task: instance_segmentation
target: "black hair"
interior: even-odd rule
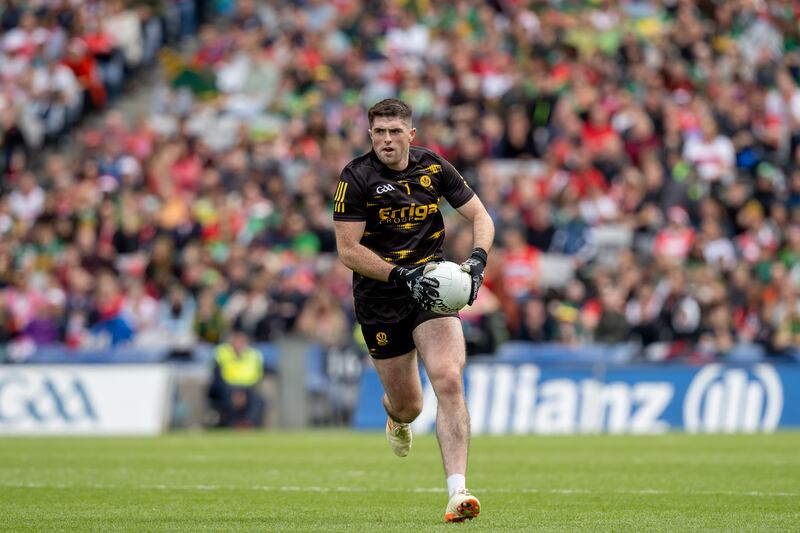
[[[368,111],[368,119],[371,128],[375,117],[397,117],[410,124],[412,117],[412,109],[408,104],[401,100],[394,98],[389,98],[381,101],[373,105]]]

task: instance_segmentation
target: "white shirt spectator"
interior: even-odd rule
[[[36,68],[32,76],[31,84],[34,94],[41,94],[51,91],[56,91],[62,95],[68,107],[72,107],[80,103],[81,99],[81,88],[77,79],[73,71],[67,66],[60,64],[55,64],[51,68],[45,67]]]
[[[42,28],[38,28],[32,31],[27,31],[20,27],[18,27],[9,31],[3,38],[3,44],[6,51],[13,51],[19,53],[29,60],[34,54],[37,46],[45,42],[47,37],[47,31]]]
[[[43,210],[45,202],[45,193],[43,189],[37,185],[30,186],[24,185],[12,192],[9,198],[9,206],[14,217],[29,224],[33,222]]]
[[[739,50],[746,63],[753,65],[757,63],[759,56],[764,50],[768,51],[773,58],[780,57],[783,49],[783,37],[778,28],[764,17],[758,17],[743,33],[737,40]]]
[[[767,113],[781,118],[782,122],[788,123],[790,115],[796,121],[800,122],[800,89],[795,88],[788,102],[784,99],[778,91],[773,89],[767,95],[765,104]]]
[[[689,254],[695,238],[695,231],[689,226],[690,220],[688,214],[682,207],[676,206],[672,206],[667,211],[667,217],[669,221],[669,225],[658,232],[653,244],[653,252],[656,257],[661,257],[673,260],[683,261]]]
[[[710,241],[703,246],[703,254],[704,258],[709,264],[714,265],[727,271],[734,268],[737,261],[735,248],[733,244],[729,239],[722,237]]]
[[[227,93],[238,93],[242,91],[250,73],[252,66],[249,56],[243,52],[239,52],[232,57],[229,61],[221,65],[218,69],[216,75],[217,86],[220,91]]]
[[[6,49],[4,54],[0,55],[0,75],[2,79],[11,82],[19,80],[26,71],[29,65],[29,60],[15,49]]]
[[[581,200],[579,204],[579,211],[582,219],[588,224],[592,226],[615,220],[619,215],[618,207],[616,202],[606,194],[594,193],[587,197]]]
[[[133,10],[126,9],[116,13],[110,14],[104,18],[103,26],[106,33],[113,36],[117,44],[122,51],[126,65],[136,67],[141,63],[143,52],[143,45],[141,25],[141,21],[137,15]]]
[[[121,312],[125,317],[134,327],[137,334],[157,327],[160,309],[159,302],[154,298],[145,293],[141,290],[134,295],[130,295],[126,300]]]
[[[735,163],[735,150],[732,142],[727,136],[718,135],[711,140],[701,137],[692,138],[687,141],[684,147],[683,157],[695,167],[701,179],[712,182],[719,181],[725,181],[730,177]]]
[[[316,33],[322,30],[326,27],[336,14],[336,8],[331,4],[327,2],[319,0],[314,0],[305,8],[308,19],[308,29]]]
[[[391,55],[397,54],[404,55],[411,55],[421,57],[426,53],[429,43],[429,31],[427,27],[420,24],[413,24],[406,27],[399,27],[391,29],[387,32],[386,39],[387,52]]]

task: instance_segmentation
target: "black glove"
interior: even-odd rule
[[[423,309],[430,310],[435,300],[439,298],[439,294],[438,290],[439,284],[438,280],[423,276],[425,264],[411,269],[400,266],[396,266],[390,273],[389,278],[390,283],[407,288],[411,295]]]
[[[472,279],[472,287],[468,304],[471,305],[475,300],[484,278],[484,270],[487,262],[488,256],[487,252],[483,248],[476,247],[473,251],[470,257],[461,264],[461,270],[468,273]]]

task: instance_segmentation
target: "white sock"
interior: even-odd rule
[[[462,474],[454,474],[447,477],[448,492],[450,497],[459,489],[465,488],[465,476]]]

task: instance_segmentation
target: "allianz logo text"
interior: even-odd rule
[[[682,427],[691,432],[740,432],[773,431],[780,420],[783,403],[782,385],[775,369],[769,365],[757,365],[752,368],[753,380],[747,370],[716,365],[706,366],[696,373],[692,370],[668,380],[652,381],[653,372],[630,370],[624,381],[605,382],[594,377],[583,377],[587,372],[560,372],[563,376],[542,380],[540,367],[536,365],[474,364],[468,366],[466,373],[467,397],[471,418],[471,429],[474,434],[539,433],[596,433],[601,432],[655,434]],[[431,431],[435,427],[436,397],[428,382],[424,394],[424,410],[413,426],[418,431]]]
[[[683,405],[683,414],[685,429],[690,432],[773,432],[778,426],[783,409],[783,387],[777,372],[770,364],[756,364],[752,369],[753,381],[745,368],[726,368],[718,363],[704,366],[693,379],[686,394]]]
[[[38,376],[32,379],[28,376],[11,372],[3,374],[0,380],[0,431],[4,427],[9,428],[19,424],[73,423],[97,421],[98,418],[87,389],[79,378],[73,377],[60,379],[43,376]]]

